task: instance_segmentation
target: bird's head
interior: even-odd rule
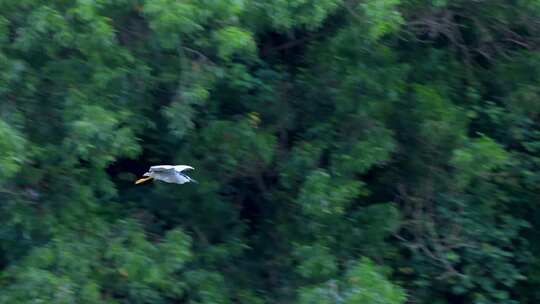
[[[146,177],[151,176],[149,172],[147,172],[142,175]]]

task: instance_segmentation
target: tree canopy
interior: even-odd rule
[[[534,303],[540,301],[540,157],[540,1],[534,0],[197,0],[157,0],[75,1],[1,0],[0,5],[0,281],[0,303],[294,303],[303,304],[506,303]],[[132,184],[150,165],[186,163],[196,168],[192,176],[200,183],[180,185],[162,183]]]

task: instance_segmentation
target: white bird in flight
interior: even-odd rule
[[[188,170],[194,170],[194,168],[190,166],[184,165],[159,165],[157,166],[151,166],[148,172],[144,173],[145,178],[142,178],[135,181],[135,184],[139,184],[146,181],[150,179],[154,179],[169,183],[183,184],[189,182],[197,182],[186,175],[183,171]]]

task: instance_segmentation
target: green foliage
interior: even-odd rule
[[[400,13],[396,8],[401,2],[401,0],[385,0],[381,1],[373,0],[362,2],[361,6],[366,18],[370,24],[368,28],[368,37],[375,40],[398,29],[404,21]]]
[[[395,151],[396,147],[396,144],[390,130],[382,129],[377,129],[368,133],[368,139],[354,143],[345,149],[346,153],[341,154],[333,154],[333,161],[335,169],[338,172],[345,175],[354,174],[361,174],[365,173],[374,166],[378,165],[382,165],[386,162],[391,159],[391,153]]]
[[[115,159],[119,155],[124,155],[129,157],[133,157],[139,153],[139,149],[131,129],[125,127],[121,127],[119,122],[114,115],[98,105],[87,105],[83,104],[72,113],[68,113],[74,117],[68,127],[67,136],[64,142],[65,150],[73,156],[85,160],[95,162],[97,166],[104,167]]]
[[[454,151],[451,163],[459,174],[456,178],[458,186],[462,188],[469,184],[472,179],[476,176],[485,177],[494,170],[504,165],[509,157],[507,152],[501,146],[491,139],[485,136],[478,139],[473,139],[471,143],[465,147]]]
[[[199,31],[205,30],[200,23],[204,23],[209,16],[199,9],[193,1],[188,1],[184,2],[165,0],[156,0],[144,2],[143,13],[148,17],[149,25],[154,32],[158,33],[158,37],[162,45],[166,48],[174,48],[180,37],[179,34],[192,35]]]
[[[13,176],[20,169],[24,162],[25,146],[26,141],[19,132],[11,127],[4,121],[0,120],[0,139],[1,137],[0,146],[0,179],[4,180]]]
[[[225,60],[229,60],[233,54],[238,54],[243,58],[248,58],[253,57],[256,50],[256,45],[252,36],[249,32],[240,28],[231,26],[216,31],[214,35],[214,39],[218,47],[217,53],[219,57]]]
[[[190,246],[192,240],[180,230],[170,230],[158,244],[153,244],[147,240],[141,227],[132,221],[124,221],[109,227],[102,227],[78,237],[74,234],[52,240],[47,244],[35,249],[17,265],[9,269],[3,278],[9,282],[0,298],[1,303],[26,302],[39,301],[43,303],[117,303],[112,296],[120,297],[129,302],[136,303],[161,303],[168,299],[182,299],[188,291],[187,282],[179,278],[191,258]],[[195,291],[189,289],[190,293]]]
[[[268,20],[269,24],[265,24],[266,27],[270,26],[279,31],[285,31],[297,28],[305,28],[309,30],[313,30],[319,28],[324,20],[342,5],[344,1],[336,0],[296,0],[292,1],[280,0],[273,0],[269,1],[250,1],[247,12],[258,11],[255,16],[264,18],[263,20]]]
[[[341,303],[353,304],[360,303],[405,303],[405,293],[401,288],[397,287],[387,280],[381,269],[375,265],[372,261],[366,258],[363,258],[352,265],[343,278],[339,281],[329,281],[316,287],[312,287],[301,290],[299,303],[306,304]]]
[[[201,131],[201,137],[198,145],[201,147],[207,147],[210,149],[203,152],[208,155],[207,163],[209,167],[220,168],[219,172],[215,172],[220,176],[249,175],[259,171],[265,167],[272,161],[275,138],[270,134],[261,132],[253,128],[248,122],[244,121],[235,122],[229,121],[214,121]]]
[[[540,208],[540,125],[539,1],[342,0],[206,0],[38,1],[0,0],[0,277],[0,303],[405,303],[536,303],[540,298]],[[152,181],[134,186],[133,180],[152,164],[192,164],[197,184],[176,185]]]
[[[300,264],[298,267],[298,273],[305,278],[319,280],[330,279],[338,273],[336,258],[330,253],[330,249],[326,246],[320,244],[316,244],[312,246],[307,245],[299,246],[295,250],[294,255],[300,260]]]
[[[419,85],[415,87],[415,99],[418,104],[416,108],[419,121],[419,134],[427,145],[445,149],[457,145],[463,140],[466,129],[467,119],[462,110],[453,104],[438,93],[435,88]]]
[[[338,179],[334,179],[327,173],[323,170],[316,170],[309,174],[300,192],[298,200],[302,206],[305,213],[317,217],[324,217],[327,215],[344,215],[348,206],[354,198],[361,194],[362,188],[362,183],[355,181],[351,181],[344,183]]]
[[[305,179],[304,172],[309,172],[317,168],[322,154],[322,146],[308,142],[304,143],[298,144],[292,149],[291,154],[286,163],[281,164],[280,171],[280,179],[283,184],[288,187],[301,182]]]

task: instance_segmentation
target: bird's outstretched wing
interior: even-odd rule
[[[176,169],[175,170],[179,172],[181,172],[187,170],[194,170],[194,168],[190,166],[184,165],[177,165],[173,167]]]
[[[149,170],[149,172],[161,172],[174,170],[175,166],[169,165],[160,165],[156,166],[151,166]]]
[[[159,166],[154,166],[150,167],[149,171],[152,172],[157,172],[174,171],[181,172],[187,170],[194,170],[194,168],[190,166],[184,165],[174,165],[176,166],[170,165],[157,165]]]

